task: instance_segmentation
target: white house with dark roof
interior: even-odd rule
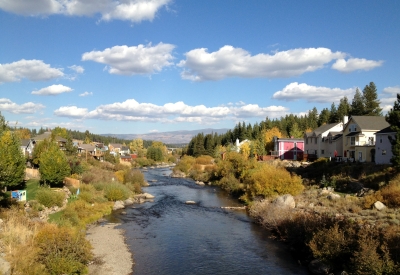
[[[327,124],[321,126],[317,128],[313,131],[304,134],[304,153],[308,155],[315,155],[316,158],[323,157],[334,157],[334,153],[337,149],[332,146],[332,141],[335,140],[334,146],[336,145],[336,141],[333,137],[333,133],[337,133],[343,131],[343,122]],[[329,134],[332,133],[330,137],[330,144],[329,141]]]
[[[375,133],[389,126],[384,117],[374,116],[352,116],[349,120],[345,125],[343,131],[343,158],[351,161],[370,162],[375,162]]]
[[[375,133],[376,138],[375,149],[375,163],[378,164],[389,164],[391,163],[391,159],[393,155],[392,152],[392,145],[390,141],[390,140],[395,138],[396,132],[392,131],[390,127],[387,127],[383,129],[382,130]]]

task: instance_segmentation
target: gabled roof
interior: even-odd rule
[[[93,151],[95,150],[95,146],[90,144],[82,144],[77,147],[86,151]]]
[[[392,133],[397,133],[393,130],[392,130],[390,126],[388,127],[387,127],[375,133],[375,134],[379,134]]]
[[[109,146],[112,146],[114,148],[122,148],[123,145],[118,143],[110,143]]]
[[[389,122],[386,122],[385,117],[373,116],[352,116],[349,120],[348,124],[352,120],[360,126],[361,130],[365,131],[366,130],[373,130],[378,131],[383,129],[389,126]]]
[[[336,126],[341,123],[337,122],[339,123],[335,123],[327,124],[323,125],[315,129],[313,132],[317,136],[323,133]]]
[[[21,148],[22,146],[27,147],[31,141],[30,139],[21,139],[20,142],[21,144]]]

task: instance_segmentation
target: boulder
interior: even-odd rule
[[[113,210],[116,210],[125,208],[124,202],[122,201],[117,201],[114,203]]]
[[[186,174],[180,171],[174,171],[176,172],[172,172],[170,176],[170,177],[177,178],[185,178],[186,176]]]
[[[184,203],[189,204],[196,204],[196,202],[194,201],[187,201]]]
[[[373,207],[379,211],[380,211],[386,208],[386,207],[382,202],[378,201],[376,201],[373,205]]]
[[[129,198],[125,200],[124,203],[125,206],[130,205],[132,205],[134,203],[132,199],[130,198]]]
[[[311,261],[308,266],[310,272],[315,275],[322,275],[329,274],[330,268],[327,264],[323,263],[322,261],[318,259],[315,259]]]
[[[330,194],[326,197],[330,200],[336,200],[341,198],[340,195],[333,193]]]
[[[284,195],[279,197],[274,200],[273,203],[276,206],[280,207],[284,207],[295,208],[296,204],[294,199],[292,195],[288,194],[286,194]]]
[[[143,195],[145,199],[153,199],[156,197],[148,193],[144,193]]]

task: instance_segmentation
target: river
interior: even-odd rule
[[[144,171],[146,180],[151,184],[142,190],[155,196],[154,201],[135,205],[131,208],[125,209],[126,215],[116,215],[122,222],[121,228],[125,230],[126,241],[132,253],[135,262],[133,275],[155,275],[190,274],[194,275],[219,274],[237,275],[242,274],[308,274],[305,268],[298,265],[281,243],[270,239],[267,232],[258,225],[254,223],[244,210],[232,210],[222,209],[223,206],[240,206],[240,204],[223,191],[211,186],[200,186],[190,179],[171,178],[168,176],[171,172],[169,168],[158,168]],[[185,204],[187,200],[196,201],[193,205]]]

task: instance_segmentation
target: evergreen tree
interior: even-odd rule
[[[64,153],[59,149],[58,145],[54,142],[50,142],[47,150],[43,152],[40,156],[40,169],[41,181],[51,186],[58,185],[62,184],[64,178],[70,175],[70,167],[67,159]]]
[[[307,128],[316,129],[318,126],[318,112],[316,107],[313,108],[313,109],[308,112],[308,116],[307,118],[308,122],[307,124]]]
[[[343,121],[344,116],[349,116],[351,107],[346,96],[341,99],[337,110],[337,115],[339,119],[339,121]]]
[[[353,116],[360,116],[364,115],[364,111],[365,107],[364,106],[364,102],[363,97],[359,89],[357,88],[353,99],[351,105],[350,115]]]
[[[396,167],[400,167],[400,94],[397,94],[397,100],[394,104],[393,108],[389,111],[385,117],[386,121],[390,124],[391,130],[393,130],[396,134],[395,133],[395,138],[390,140],[392,145],[392,152],[393,156],[391,160],[392,164]]]
[[[290,131],[290,137],[298,138],[302,138],[303,136],[303,131],[300,130],[297,123],[294,123],[291,128]]]
[[[375,84],[371,81],[370,84],[365,86],[363,90],[364,113],[364,115],[371,116],[382,116],[382,108],[380,108],[380,102],[378,99],[377,94],[377,90]]]
[[[328,108],[324,108],[321,112],[318,119],[318,126],[319,126],[329,123],[330,114],[330,110],[329,112]],[[312,129],[314,128],[309,127]]]
[[[20,147],[20,140],[14,133],[9,130],[5,130],[4,124],[0,126],[0,187],[13,186],[17,185],[23,182],[25,174],[25,158],[22,153]],[[6,123],[3,121],[1,121],[1,113],[0,115],[0,123]]]
[[[333,104],[332,102],[331,106],[329,119],[329,123],[334,123],[339,122],[339,119],[337,109],[334,102]]]

